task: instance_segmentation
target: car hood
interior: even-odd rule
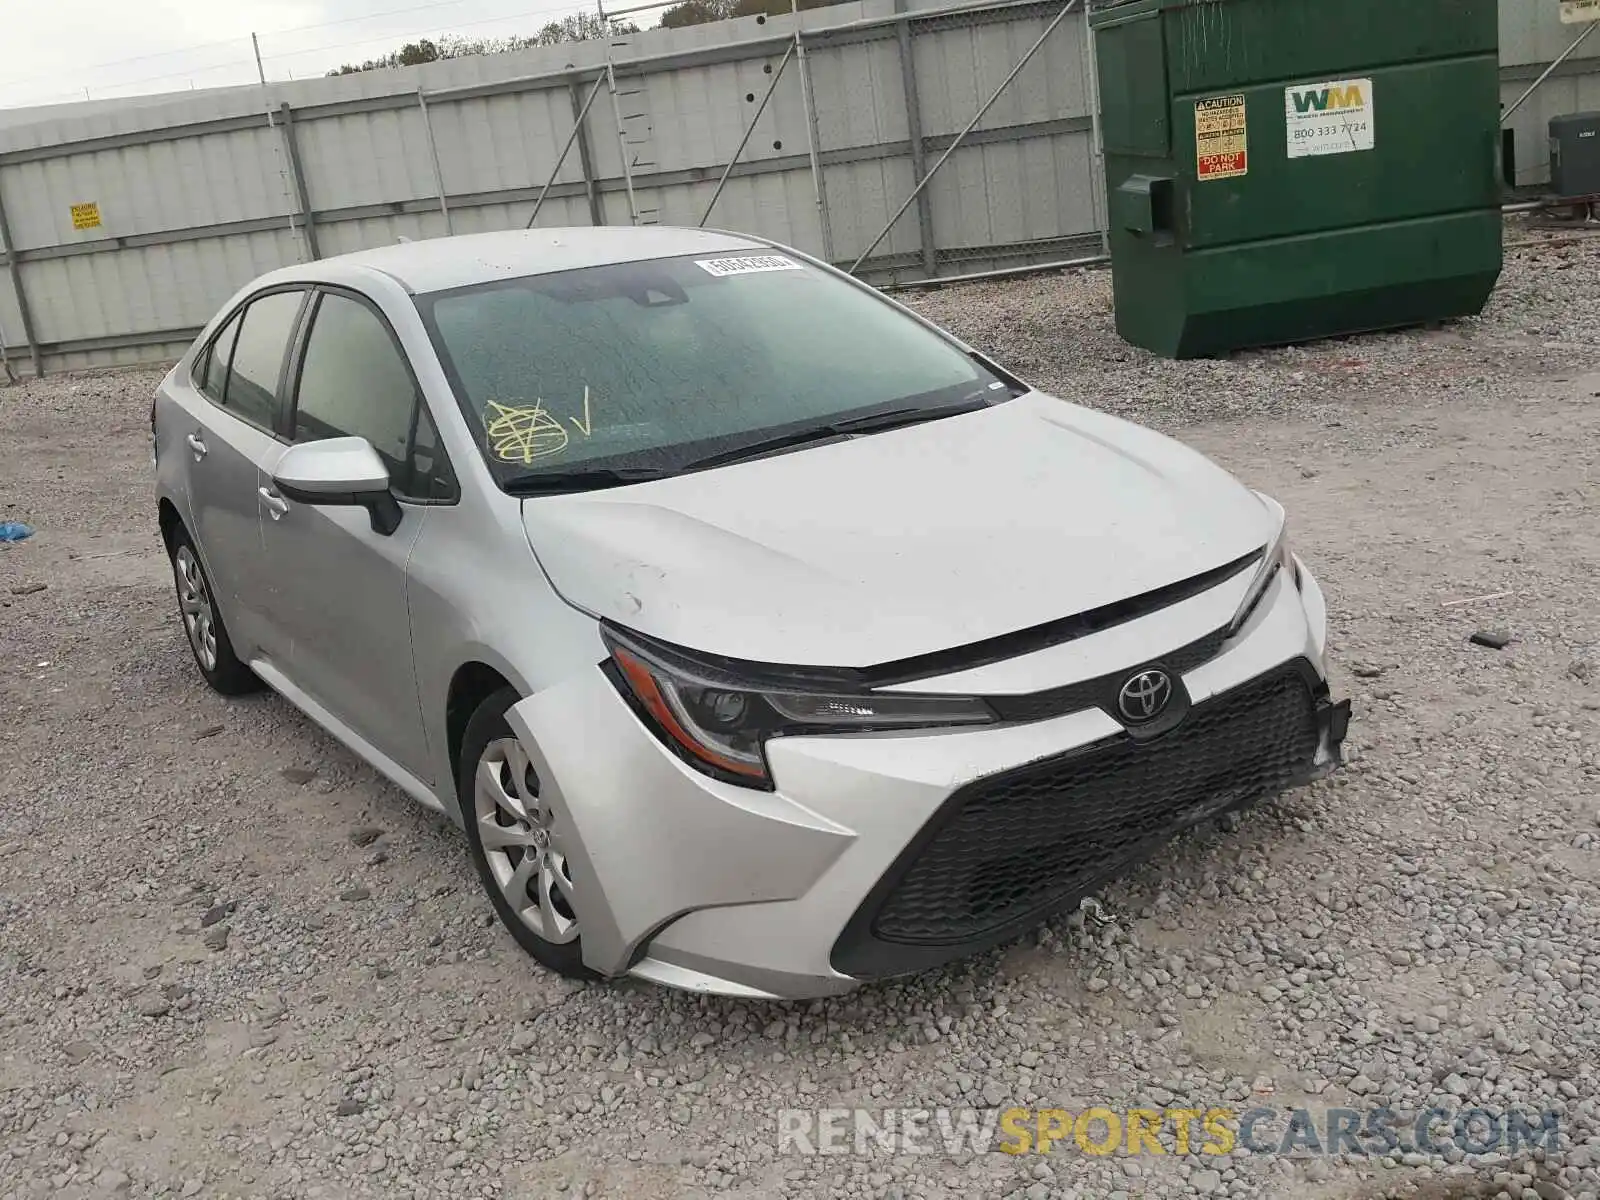
[[[1149,430],[1041,394],[1031,394],[977,412],[628,487],[523,500],[523,520],[534,553],[560,595],[582,610],[667,642],[752,662],[859,668],[952,648],[1060,619],[1204,573],[1264,547],[1276,520],[1259,498],[1199,453]]]

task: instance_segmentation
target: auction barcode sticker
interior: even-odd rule
[[[710,274],[718,277],[752,273],[803,269],[800,263],[781,255],[751,255],[695,261],[697,265]]]

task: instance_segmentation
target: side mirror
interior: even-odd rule
[[[285,452],[274,471],[274,483],[284,498],[306,504],[321,506],[363,506],[369,511],[373,531],[385,535],[393,534],[400,522],[401,510],[390,490],[389,472],[370,443],[362,437],[339,437],[295,445]]]

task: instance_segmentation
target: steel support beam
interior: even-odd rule
[[[883,239],[994,104],[1032,59],[1064,19],[1078,6],[1079,0],[1070,0],[1063,7],[962,130],[956,136],[934,165],[920,181],[895,213],[857,258],[849,269],[852,274]]]
[[[10,280],[16,298],[23,339],[30,353],[36,377],[43,377],[42,353],[36,338],[29,304],[23,282],[21,264],[14,247],[2,195],[0,195],[0,251],[4,252]]]
[[[293,109],[287,101],[279,106],[280,128],[287,153],[292,180],[303,223],[302,227],[307,250],[313,260],[320,259],[321,255],[315,224],[315,215],[310,202],[307,180],[303,168],[294,126]]]
[[[1538,90],[1559,68],[1573,56],[1600,24],[1598,22],[1588,24],[1567,49],[1550,64],[1521,96],[1502,113],[1500,122],[1503,126]]]
[[[799,43],[797,39],[788,46],[773,75],[772,80],[762,97],[732,156],[723,171],[698,223],[698,227],[704,227],[732,172],[739,161],[758,123],[774,93]]]
[[[579,97],[580,90],[578,77],[574,76],[567,87],[577,133],[579,155],[591,223],[594,227],[604,225],[603,207],[597,184],[597,178],[594,167],[592,149],[586,122],[582,114],[587,106],[581,103]],[[594,87],[598,89],[602,80],[597,76]]]
[[[563,146],[539,195],[525,227],[529,230],[533,227],[542,206],[574,143],[580,139],[589,110],[606,78],[602,75],[595,82],[581,108],[575,114],[573,130]],[[585,163],[585,185],[590,194],[591,215],[593,218],[594,202],[593,182]],[[599,225],[599,220],[591,222]]]
[[[43,354],[56,355],[133,348],[152,345],[188,345],[203,331],[203,327],[185,327],[71,339],[55,343],[45,343],[39,348]]]
[[[1092,119],[1091,147],[1092,203],[1095,223],[1100,228],[1103,255],[1109,257],[1111,252],[1109,202],[1104,145],[1102,108],[1098,72],[1097,48],[1094,26],[1085,13],[1084,68]]]
[[[902,79],[913,178],[922,179],[926,173],[926,156],[921,119],[920,96],[916,74],[913,41],[910,20],[903,20],[896,26],[899,62]],[[932,277],[937,271],[937,251],[930,196],[924,189],[917,194],[919,237],[925,272]]]
[[[826,186],[819,153],[820,138],[810,74],[810,67],[806,52],[806,41],[799,27],[799,16],[797,8],[794,12],[795,23],[794,44],[797,52],[808,143],[808,155],[813,185],[815,203],[824,258],[831,263],[834,256],[830,217],[826,195]]]
[[[439,209],[444,219],[447,235],[453,235],[453,225],[437,145],[425,94],[420,87],[415,94],[420,111],[437,191]]]

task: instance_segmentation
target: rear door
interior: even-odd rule
[[[391,488],[403,511],[398,529],[387,535],[375,532],[366,509],[276,500],[261,525],[270,582],[270,616],[292,644],[289,672],[296,685],[384,754],[424,781],[431,775],[415,675],[407,597],[407,564],[430,505],[453,502],[456,488],[438,436],[402,348],[377,308],[357,293],[324,288],[314,302],[292,377],[289,431],[295,443],[352,435],[367,438],[389,469]]]
[[[198,361],[188,388],[176,388],[174,397],[182,411],[175,422],[181,443],[175,448],[187,462],[187,488],[195,539],[238,655],[247,660],[269,646],[263,608],[264,586],[259,493],[262,468],[275,461],[284,446],[279,431],[284,422],[283,381],[290,346],[306,294],[303,288],[270,291],[249,300],[225,325]]]

